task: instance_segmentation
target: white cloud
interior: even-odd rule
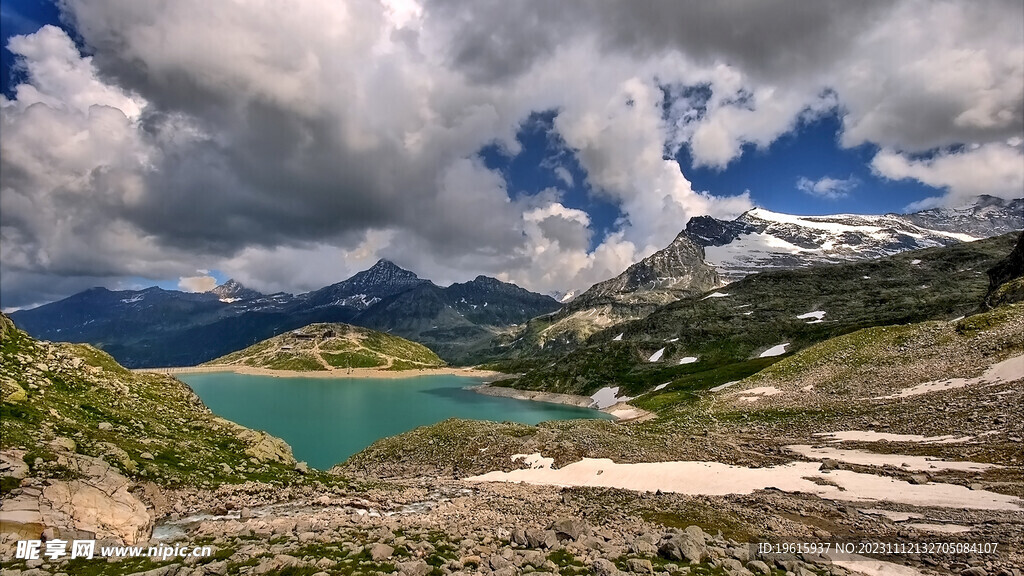
[[[566,168],[562,166],[556,166],[553,170],[556,177],[566,185],[566,187],[571,188],[575,185],[574,179],[570,171]]]
[[[946,195],[925,200],[910,209],[940,205],[955,206],[967,203],[972,197],[983,194],[1009,199],[1024,197],[1024,154],[1019,147],[998,143],[973,146],[959,152],[938,153],[927,159],[913,159],[892,150],[881,150],[873,159],[871,165],[876,174],[893,180],[910,179],[947,191]]]
[[[825,176],[815,181],[804,177],[799,178],[797,182],[797,189],[802,191],[809,195],[831,200],[835,200],[847,197],[852,190],[860,184],[860,180],[852,176],[846,179],[838,179]]]
[[[783,0],[748,3],[617,3],[402,0],[357,3],[265,1],[251,8],[192,0],[124,6],[116,0],[68,0],[60,5],[84,41],[85,57],[63,31],[50,27],[10,41],[27,78],[11,100],[0,100],[2,266],[4,304],[17,305],[129,276],[162,279],[193,275],[197,268],[219,269],[261,289],[300,291],[337,281],[383,255],[441,283],[491,273],[541,291],[585,286],[618,273],[633,261],[667,245],[692,215],[733,216],[750,207],[749,194],[726,197],[695,189],[678,164],[664,154],[687,145],[697,165],[726,168],[748,144],[763,149],[804,120],[836,109],[843,115],[842,145],[872,142],[887,147],[872,164],[886,178],[910,178],[948,189],[948,202],[976,192],[1019,195],[1020,150],[1006,141],[1024,136],[1024,16],[1019,2],[817,2],[796,12]],[[585,185],[623,213],[617,229],[591,250],[593,230],[553,192],[510,201],[502,175],[474,159],[480,147],[495,143],[515,155],[519,124],[538,111],[557,111],[553,126],[582,169],[584,183],[559,165],[554,173],[566,186]],[[980,147],[923,161],[906,154],[971,141]],[[697,95],[666,102],[663,87],[703,87]],[[821,195],[842,191],[819,180],[809,187]]]
[[[217,282],[214,277],[207,275],[201,275],[197,276],[180,277],[178,284],[179,289],[186,292],[208,292],[217,286]]]

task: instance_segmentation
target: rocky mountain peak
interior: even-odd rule
[[[602,297],[622,298],[635,293],[647,293],[644,298],[653,297],[667,301],[676,300],[688,294],[700,293],[719,285],[719,278],[714,269],[704,261],[704,249],[691,239],[684,230],[667,247],[630,266],[621,274],[609,280],[596,284],[576,299],[573,303],[583,303]]]
[[[376,286],[412,285],[425,282],[414,273],[398,266],[386,259],[380,259],[370,268],[356,274],[345,282],[355,285]]]
[[[231,299],[238,300],[262,297],[264,295],[257,291],[244,286],[244,285],[233,279],[229,280],[209,291],[222,299]]]

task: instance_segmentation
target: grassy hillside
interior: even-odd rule
[[[822,431],[875,429],[894,433],[933,435],[980,435],[986,439],[966,449],[960,444],[902,445],[897,449],[939,457],[1006,463],[1024,457],[1019,441],[1022,404],[1019,399],[1020,380],[978,385],[904,398],[878,398],[930,380],[978,376],[993,364],[1024,354],[1024,304],[1013,304],[955,321],[937,321],[863,329],[810,346],[720,391],[709,391],[699,379],[699,393],[684,383],[642,395],[631,402],[657,414],[656,419],[624,426],[601,420],[555,421],[529,426],[452,419],[378,441],[335,470],[390,475],[427,474],[439,468],[465,474],[512,467],[507,454],[540,452],[560,467],[585,457],[610,458],[617,462],[704,460],[763,466],[793,460],[781,447],[787,444],[817,442],[812,435]],[[1019,470],[1005,477],[990,472],[991,481],[1008,482],[1010,493],[1021,493]],[[758,387],[776,387],[779,393],[749,402],[743,391]]]
[[[189,485],[206,486],[249,480],[281,481],[294,477],[292,452],[285,442],[261,432],[250,430],[214,416],[186,384],[165,375],[132,373],[119,365],[108,355],[88,345],[47,343],[35,340],[15,328],[6,316],[0,316],[0,347],[3,369],[0,381],[3,399],[0,408],[0,450],[20,455],[32,477],[70,479],[77,477],[75,456],[100,458],[129,478],[150,480],[165,486]],[[18,484],[12,477],[4,477],[4,492]]]
[[[525,372],[521,378],[503,383],[515,387],[585,395],[605,386],[619,386],[622,392],[637,395],[667,382],[673,390],[699,390],[746,377],[776,362],[781,356],[760,357],[769,349],[786,343],[785,355],[822,341],[866,327],[953,318],[977,311],[989,285],[985,271],[1010,253],[1019,235],[1007,235],[949,247],[921,250],[872,261],[755,274],[711,293],[666,304],[645,318],[596,333],[582,346],[562,356],[552,354],[493,364],[493,368]],[[683,359],[697,358],[696,362],[680,363]],[[648,361],[660,351],[656,361]]]
[[[373,368],[400,370],[440,367],[446,365],[436,354],[423,345],[390,335],[368,329],[340,323],[317,323],[268,339],[243,349],[206,363],[206,365],[232,365],[283,370],[310,371],[320,371],[355,368]]]

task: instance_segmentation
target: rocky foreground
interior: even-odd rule
[[[534,426],[452,420],[380,441],[329,473],[306,469],[280,440],[215,418],[179,381],[164,376],[132,374],[93,348],[36,342],[3,323],[3,492],[0,541],[3,575],[94,574],[168,576],[219,574],[621,574],[949,574],[1021,576],[1024,563],[1024,375],[1014,362],[1024,353],[1024,304],[1011,304],[966,319],[860,331],[801,351],[757,375],[696,399],[669,398],[647,422],[569,421]],[[101,545],[177,543],[211,547],[211,556],[180,558],[16,559],[16,541],[43,535],[50,539],[97,538]],[[925,543],[997,544],[995,552],[914,549],[902,554],[862,554],[861,542],[911,545]],[[854,544],[854,555],[816,548],[789,553],[791,543]],[[652,474],[629,474],[629,465],[656,466],[658,488],[636,488]],[[716,477],[673,475],[695,465],[725,471]],[[485,480],[515,474],[535,484]],[[544,475],[572,473],[561,487]]]

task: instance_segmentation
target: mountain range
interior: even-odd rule
[[[206,293],[188,293],[157,288],[122,291],[94,288],[53,303],[12,313],[10,318],[35,338],[97,344],[128,367],[192,365],[244,348],[256,342],[314,322],[345,322],[394,334],[426,345],[453,364],[529,357],[543,350],[545,355],[573,349],[599,331],[627,322],[640,320],[661,306],[702,294],[755,273],[882,258],[910,250],[953,245],[1024,228],[1024,199],[1008,200],[982,196],[966,207],[923,210],[912,214],[796,216],[755,208],[730,221],[705,216],[693,217],[671,244],[627,268],[623,273],[584,290],[561,293],[556,299],[484,276],[443,288],[385,259],[343,281],[303,294],[262,294],[232,279]]]
[[[752,273],[775,269],[788,269],[811,265],[877,258],[911,250],[955,244],[1024,229],[1024,199],[1005,200],[989,196],[980,196],[967,206],[956,208],[936,208],[908,214],[800,216],[778,213],[760,208],[753,209],[730,221],[704,216],[691,218],[683,232],[695,242],[704,247],[706,259],[726,281],[734,281]]]
[[[442,288],[384,259],[339,283],[304,294],[261,294],[232,279],[206,293],[190,293],[153,287],[142,290],[112,291],[97,287],[37,308],[14,312],[9,316],[20,328],[41,339],[91,343],[102,348],[127,367],[186,366],[205,362],[279,334],[316,322],[347,322],[415,339],[441,354],[448,361],[458,361],[471,349],[482,346],[498,333],[538,315],[559,309],[558,301],[482,275],[469,282]]]

